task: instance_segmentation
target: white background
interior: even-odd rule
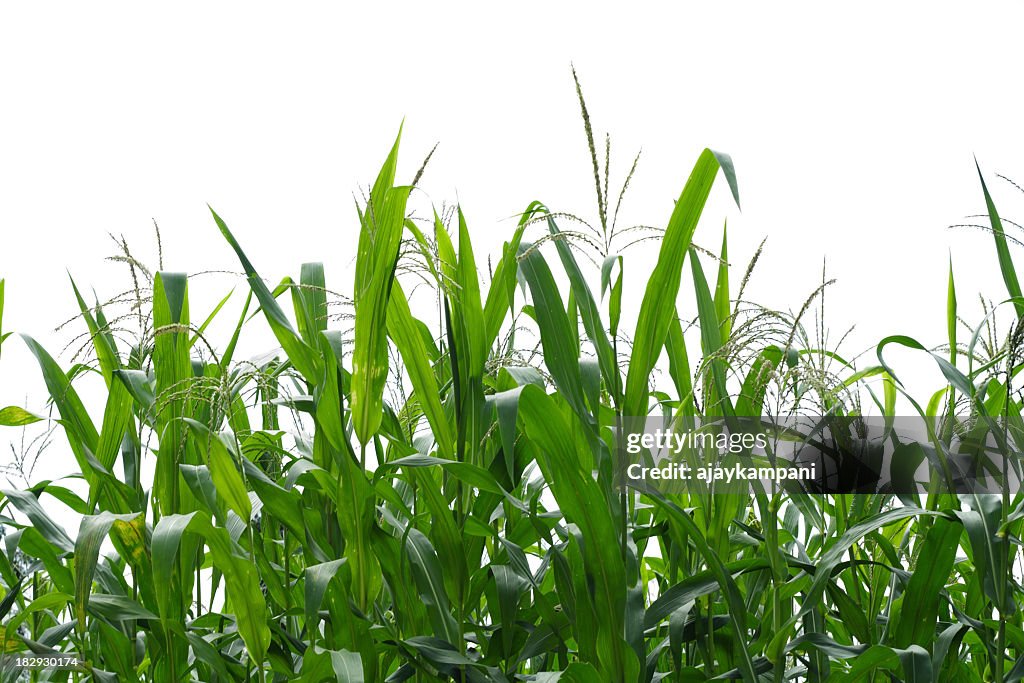
[[[166,267],[190,272],[238,267],[205,209],[208,202],[227,220],[264,276],[275,283],[309,259],[327,262],[329,286],[350,294],[357,228],[353,197],[372,180],[405,118],[399,180],[408,182],[431,147],[441,141],[415,202],[421,213],[433,203],[462,202],[481,262],[512,234],[515,215],[534,199],[596,220],[592,175],[569,66],[579,71],[597,133],[612,133],[613,194],[639,148],[644,153],[623,210],[623,222],[663,225],[698,153],[705,145],[732,154],[738,174],[743,213],[732,207],[720,178],[695,240],[716,250],[728,217],[731,258],[739,272],[764,235],[769,241],[750,291],[762,303],[795,310],[820,281],[823,261],[838,283],[829,290],[827,319],[836,334],[857,324],[846,355],[855,356],[889,333],[911,334],[930,346],[945,342],[946,265],[951,252],[964,314],[972,322],[981,318],[975,296],[1005,297],[989,235],[947,227],[985,209],[972,155],[976,155],[1005,217],[1024,216],[1024,196],[996,177],[996,172],[1024,181],[1024,138],[1021,134],[1022,10],[1020,3],[859,3],[825,9],[818,3],[721,3],[704,8],[551,3],[428,7],[431,3],[360,3],[357,10],[307,3],[184,3],[162,11],[136,3],[6,3],[0,10],[0,273],[8,282],[4,328],[35,335],[56,354],[74,334],[53,328],[77,312],[65,271],[104,298],[126,289],[126,269],[103,259],[117,251],[107,233],[123,234],[141,260],[156,265],[152,219],[163,229]],[[10,339],[0,362],[0,401],[42,409],[42,381],[20,339]],[[237,281],[229,276],[193,281],[194,318],[201,318]],[[628,307],[635,309],[655,252],[641,247],[627,257]],[[49,474],[72,467],[64,449],[54,448]],[[679,307],[692,313],[692,296],[684,286]],[[236,295],[226,315],[233,319],[243,298]],[[918,392],[925,401],[937,383]]]

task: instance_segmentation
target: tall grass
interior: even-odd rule
[[[79,393],[84,366],[65,368],[29,335],[20,336],[37,361],[85,495],[51,481],[3,491],[5,549],[0,554],[2,644],[6,652],[77,653],[78,669],[20,671],[5,659],[7,680],[186,681],[643,681],[1016,681],[1024,677],[1024,635],[1018,610],[1021,495],[811,495],[770,488],[748,495],[638,493],[617,487],[616,435],[629,419],[654,413],[685,421],[806,409],[851,415],[870,409],[893,417],[900,392],[932,427],[930,447],[944,453],[956,437],[949,417],[968,414],[985,430],[986,420],[1020,420],[1021,400],[1012,382],[1021,365],[1023,299],[998,212],[982,181],[989,222],[1016,320],[1007,338],[985,346],[984,326],[962,340],[952,268],[948,288],[948,344],[938,352],[904,335],[881,340],[876,365],[857,369],[824,344],[824,330],[805,321],[827,282],[791,315],[756,306],[730,271],[726,232],[718,255],[699,250],[693,242],[711,188],[721,174],[738,204],[739,189],[730,157],[707,149],[699,156],[663,229],[619,229],[617,211],[633,170],[610,205],[608,145],[602,161],[579,89],[595,178],[599,223],[590,224],[531,202],[492,265],[483,269],[462,211],[435,215],[427,226],[408,218],[409,185],[396,185],[397,140],[358,213],[360,232],[350,299],[337,298],[321,264],[302,264],[297,278],[270,289],[226,222],[215,212],[210,218],[245,273],[250,292],[225,338],[210,338],[211,321],[230,314],[224,300],[206,318],[191,311],[189,276],[161,269],[153,273],[124,251],[135,282],[125,304],[92,305],[73,287],[104,402],[88,411]],[[894,344],[930,353],[948,381],[923,405],[884,358]],[[263,320],[281,350],[257,361],[235,357],[239,340]],[[653,272],[631,272],[623,243],[651,237],[660,243]],[[0,425],[22,429],[45,418],[17,406],[0,410]],[[625,277],[647,278],[641,301],[622,300]],[[77,534],[55,521],[57,505],[82,516]],[[437,320],[416,318],[426,301],[437,309]],[[0,345],[7,340],[0,279]]]

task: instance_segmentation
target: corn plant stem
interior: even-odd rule
[[[1004,679],[1004,660],[1006,656],[1006,607],[1007,598],[1006,589],[1011,577],[1009,573],[1009,562],[1011,543],[1007,542],[1006,537],[1007,532],[1006,528],[1010,502],[1008,475],[1010,471],[1007,448],[1004,444],[1002,449],[1003,461],[1001,489],[1002,499],[1000,509],[1000,528],[998,541],[1000,549],[999,557],[1000,565],[998,572],[996,584],[997,588],[999,620],[998,622],[995,675],[995,683],[1002,683]],[[1006,390],[1008,398],[1011,392],[1012,373],[1008,367],[1006,379]],[[1003,412],[1003,425],[1009,425],[1009,400],[1007,400]]]
[[[622,489],[619,496],[620,532],[620,549],[622,560],[626,561],[628,546],[629,515],[626,489],[623,482],[619,482]],[[614,397],[616,428],[616,433],[621,436],[623,432],[623,419],[621,403],[618,399],[618,386],[611,388],[614,393]],[[617,473],[624,472],[624,463],[618,462],[621,456],[617,448],[614,457]],[[618,333],[612,335],[612,347],[614,359],[618,359]],[[618,377],[616,373],[616,383],[618,383]],[[595,418],[597,418],[597,412],[595,409]],[[609,308],[612,303],[609,299]]]
[[[290,535],[282,526],[281,531],[283,558],[283,563],[285,570],[285,581],[287,587],[291,582],[291,563],[290,540]],[[285,590],[285,604],[284,606],[286,613],[290,612],[291,606],[291,590]],[[289,621],[298,621],[293,616]]]
[[[779,555],[777,522],[778,518],[778,503],[776,485],[772,483],[772,496],[769,505],[767,518],[764,522],[766,541],[770,544],[769,551],[773,556],[772,566],[776,565],[774,559]],[[781,587],[779,583],[780,579],[773,570],[772,575],[773,633],[778,634],[782,628],[782,602],[780,592]],[[773,667],[773,678],[777,683],[781,683],[784,678],[786,659],[784,654],[782,660]]]
[[[40,616],[38,612],[33,612],[31,620],[32,625],[31,634],[33,640],[38,640],[39,618]],[[34,600],[39,594],[38,572],[34,572],[32,577],[33,595]],[[31,679],[32,683],[35,683],[38,679],[39,674],[37,669],[33,669],[31,672]]]
[[[196,591],[195,604],[198,613],[202,608],[202,592],[201,571],[201,567],[197,562],[195,570],[195,581]]]
[[[706,598],[707,606],[709,653],[710,658],[709,667],[717,673],[717,652],[715,643],[714,614],[714,601],[709,597]]]
[[[172,644],[172,638],[170,630],[165,631],[165,641],[166,651],[171,655],[168,658],[170,664],[171,680],[174,681],[178,680],[178,677],[176,669],[176,659],[173,655]]]

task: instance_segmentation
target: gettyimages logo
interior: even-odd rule
[[[724,430],[719,432],[690,430],[677,433],[671,429],[658,429],[651,433],[627,433],[627,452],[636,456],[646,449],[655,449],[659,450],[672,449],[676,452],[680,452],[685,448],[693,448],[716,449],[723,452],[740,453],[756,447],[764,450],[767,446],[767,435],[759,433],[730,433]]]

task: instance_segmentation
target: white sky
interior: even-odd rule
[[[56,353],[71,336],[53,328],[76,311],[65,271],[106,297],[124,289],[124,267],[102,261],[115,250],[106,233],[124,234],[141,258],[153,264],[152,218],[162,226],[167,268],[192,271],[238,267],[206,211],[207,201],[227,220],[264,276],[276,282],[309,259],[327,262],[329,286],[350,293],[357,230],[352,194],[371,181],[405,117],[400,178],[408,182],[433,143],[441,143],[424,179],[418,206],[461,200],[482,264],[514,230],[513,215],[537,198],[552,208],[594,217],[593,180],[569,70],[575,62],[598,134],[612,133],[613,188],[642,146],[643,157],[622,214],[624,222],[664,224],[697,155],[707,145],[734,156],[744,211],[730,207],[721,177],[695,241],[717,249],[723,219],[729,217],[731,256],[739,271],[765,234],[768,245],[750,291],[763,304],[796,309],[820,280],[822,259],[839,282],[829,292],[829,319],[835,331],[857,324],[851,356],[886,334],[910,333],[930,345],[943,343],[947,258],[952,252],[961,301],[970,319],[978,319],[975,292],[1004,297],[989,235],[946,227],[984,209],[972,155],[977,155],[1005,217],[1024,219],[1024,196],[994,176],[997,172],[1024,181],[1019,85],[1024,63],[1019,37],[1024,9],[1019,3],[866,3],[840,7],[815,3],[718,3],[699,8],[522,2],[498,12],[476,4],[368,3],[340,10],[335,4],[185,3],[164,11],[136,3],[6,3],[0,9],[0,273],[8,282],[4,328],[34,334]],[[9,340],[0,363],[0,405],[25,402],[39,410],[42,382],[20,339]],[[626,275],[637,302],[654,252],[640,248],[627,258]],[[233,281],[210,279],[210,291],[192,286],[196,318],[229,289]],[[685,286],[680,307],[694,310]]]

